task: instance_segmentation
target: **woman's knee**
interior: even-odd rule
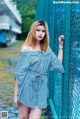
[[[19,116],[19,119],[28,119],[26,115],[21,115],[23,116]]]
[[[26,106],[22,104],[20,104],[19,109],[19,119],[28,119],[29,107]]]
[[[19,112],[19,119],[28,119],[28,115],[29,117],[28,112],[24,111],[25,112]]]
[[[41,114],[42,110],[37,107],[34,109],[32,109],[30,110],[29,119],[40,119]]]

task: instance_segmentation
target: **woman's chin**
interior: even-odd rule
[[[37,38],[39,39],[36,40],[41,41],[42,39]]]

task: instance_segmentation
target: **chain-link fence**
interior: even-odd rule
[[[57,117],[60,119],[68,119],[66,118],[75,119],[79,119],[80,117],[80,93],[79,95],[80,89],[80,38],[80,1],[78,0],[74,1],[74,3],[70,0],[71,1],[63,0],[54,0],[56,1],[50,0],[38,0],[38,5],[35,19],[42,19],[47,21],[49,29],[50,39],[50,45],[52,49],[55,53],[57,56],[58,52],[58,36],[62,34],[64,34],[65,38],[64,45],[64,54],[63,63],[65,70],[65,74],[64,74],[49,72],[49,99],[53,100],[52,101],[52,104],[54,108],[53,113],[53,117],[56,112]],[[55,119],[57,118],[55,117],[54,117]],[[51,109],[53,109],[52,107]]]

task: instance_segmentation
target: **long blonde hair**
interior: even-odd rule
[[[46,52],[48,49],[49,41],[49,37],[48,33],[49,35],[48,31],[48,27],[46,22],[42,21],[35,21],[31,26],[30,30],[28,34],[25,42],[24,45],[29,46],[30,46],[34,49],[37,41],[36,36],[36,30],[39,25],[43,25],[45,28],[45,35],[43,39],[43,40],[40,41],[40,44],[41,50]]]

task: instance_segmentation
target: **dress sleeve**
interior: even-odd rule
[[[24,52],[20,52],[17,63],[14,73],[14,79],[17,80],[18,84],[20,84],[21,85],[26,74],[28,68],[30,64],[29,60],[29,56],[27,52],[26,53]]]
[[[63,66],[61,62],[58,58],[54,53],[52,50],[50,59],[49,70],[51,71],[63,73],[65,72]]]

